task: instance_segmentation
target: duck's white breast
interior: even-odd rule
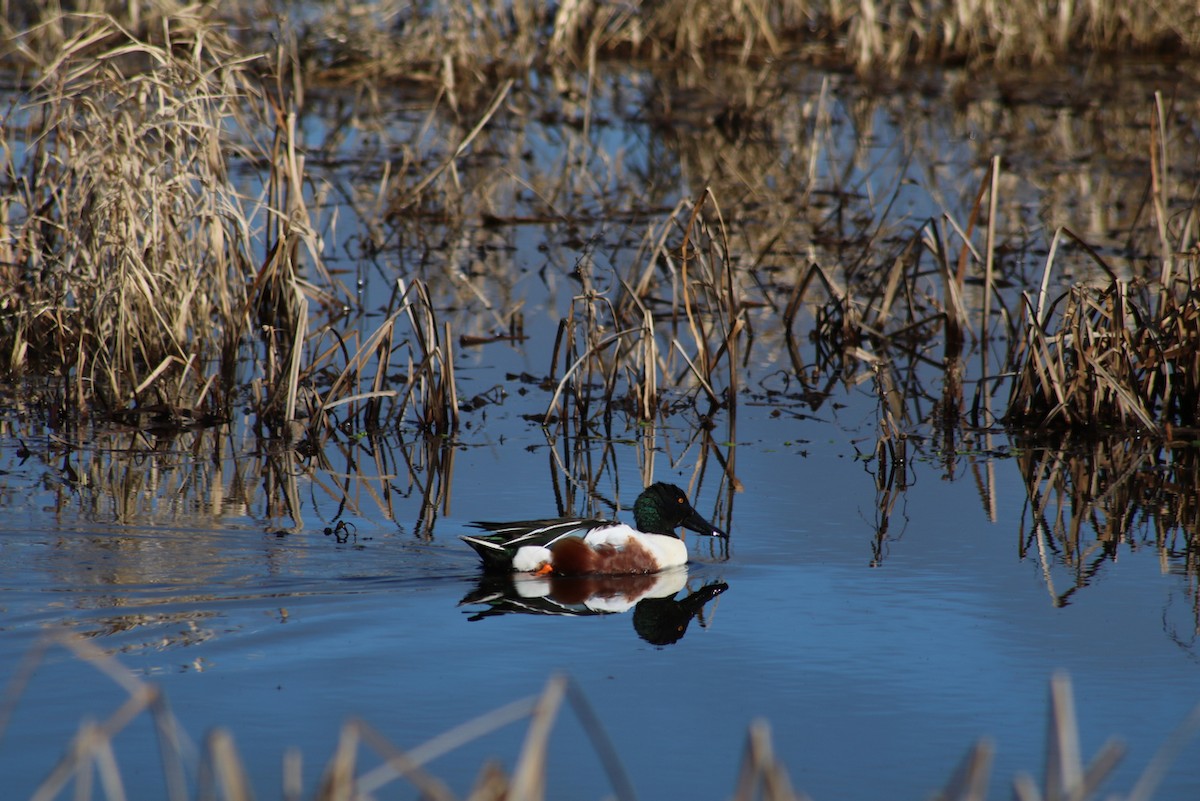
[[[642,533],[627,524],[619,524],[591,530],[583,539],[591,546],[602,544],[624,549],[632,537],[650,551],[661,569],[683,565],[688,561],[687,547],[682,540],[674,536]]]

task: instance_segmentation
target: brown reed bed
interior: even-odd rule
[[[1147,8],[1115,4],[1059,4],[1036,0],[1009,3],[928,1],[916,3],[827,0],[755,1],[735,4],[672,2],[619,6],[590,2],[565,3],[552,9],[528,0],[507,3],[459,0],[420,8],[392,0],[366,11],[345,3],[325,6],[325,17],[312,21],[303,42],[306,62],[326,80],[355,81],[394,77],[427,85],[461,87],[468,99],[488,78],[534,67],[554,69],[588,69],[597,58],[636,58],[659,62],[758,62],[787,57],[865,72],[894,72],[911,65],[967,64],[989,68],[1054,64],[1117,53],[1194,54],[1200,46],[1200,26],[1186,0],[1177,0]]]
[[[597,233],[594,250],[554,249],[547,261],[578,286],[547,374],[529,378],[544,388],[550,435],[584,443],[617,427],[681,419],[700,432],[725,424],[733,442],[737,407],[748,398],[817,409],[837,386],[872,381],[879,400],[879,429],[871,452],[891,475],[914,457],[931,420],[947,437],[940,450],[953,454],[956,431],[993,425],[1011,385],[1009,422],[1020,427],[1135,426],[1179,444],[1189,441],[1191,304],[1184,278],[1159,294],[1164,253],[1178,277],[1194,273],[1188,183],[1194,167],[1168,155],[1188,152],[1190,101],[1083,121],[1105,133],[1095,146],[1154,156],[1132,161],[1127,172],[1150,171],[1144,208],[1110,226],[1127,231],[1127,248],[1059,245],[1046,267],[1046,293],[1014,304],[1004,287],[1030,284],[1025,270],[1037,245],[999,157],[967,179],[934,188],[957,192],[939,219],[896,222],[887,209],[902,188],[880,183],[865,149],[879,114],[895,115],[915,157],[937,162],[918,115],[827,76],[796,94],[787,77],[727,64],[700,72],[678,65],[655,75],[642,112],[666,145],[660,173],[705,177],[705,190],[670,207],[624,208],[621,192],[670,196],[659,172],[633,176],[589,158],[588,124],[603,86],[592,72],[557,75],[565,91],[550,98],[544,114],[567,141],[562,169],[512,176],[543,113],[519,78],[503,77],[469,100],[464,82],[435,89],[422,129],[436,130],[424,152],[408,141],[384,140],[398,157],[332,188],[367,230],[366,256],[420,250],[419,258],[380,263],[408,276],[378,324],[355,319],[351,294],[326,269],[316,198],[325,179],[295,128],[313,94],[300,40],[252,57],[212,6],[188,25],[162,16],[135,29],[99,16],[60,21],[73,45],[43,62],[36,104],[9,114],[34,159],[10,147],[1,326],[9,376],[47,376],[45,406],[157,434],[227,420],[238,401],[249,398],[255,432],[306,443],[303,453],[355,450],[348,438],[405,424],[433,437],[452,437],[485,393],[463,399],[454,370],[454,349],[525,336],[512,266],[499,259],[470,267],[471,254],[505,243],[502,229],[523,190],[537,198],[551,248],[591,226],[618,220],[632,247]],[[1145,186],[1073,167],[1090,148],[1077,131],[1048,130],[1025,106],[998,107],[987,102],[965,109],[973,126],[994,125],[1015,150],[1065,152],[1046,202],[1093,218]],[[1102,295],[1080,286],[1053,303],[1051,289],[1097,266],[1128,278]],[[1009,364],[982,373],[970,398],[971,354],[991,339],[1010,346]],[[749,366],[766,348],[786,353],[779,392]],[[845,96],[852,145],[837,150],[831,108]],[[346,114],[369,119],[379,106],[369,95]],[[1106,374],[1130,382],[1109,387],[1088,383]],[[102,150],[91,167],[66,157]],[[162,162],[162,175],[128,166]],[[702,451],[731,459],[709,440]],[[145,135],[121,137],[118,123]],[[106,182],[98,164],[122,178]],[[162,95],[158,106],[133,101]]]
[[[219,29],[189,16],[164,18],[158,35],[140,39],[111,17],[63,15],[64,48],[40,70],[26,105],[12,105],[3,203],[0,338],[6,375],[57,376],[54,404],[80,415],[134,425],[151,415],[160,428],[173,419],[180,428],[230,419],[235,397],[250,396],[260,431],[297,439],[307,427],[327,425],[329,409],[364,410],[363,426],[378,425],[381,399],[398,394],[382,386],[396,344],[390,319],[353,355],[335,338],[345,290],[326,272],[311,209],[312,187],[297,140],[297,119],[304,99],[301,86],[284,84],[283,73],[294,72],[286,42],[272,53],[247,54]],[[426,318],[433,313],[426,297],[407,307],[420,354],[416,369],[420,423],[449,431],[455,424],[457,411],[442,330],[431,339]]]
[[[436,333],[412,319],[407,340],[389,323],[359,343],[337,342],[350,293],[327,273],[313,203],[318,182],[294,128],[310,85],[322,81],[316,25],[277,18],[280,45],[256,50],[231,7],[164,6],[134,20],[130,7],[96,5],[83,15],[51,9],[35,21],[10,12],[9,56],[38,76],[33,105],[11,112],[29,151],[9,150],[2,282],[7,296],[0,334],[6,372],[63,376],[62,398],[71,408],[114,416],[149,407],[181,420],[215,421],[228,417],[232,395],[247,382],[267,433],[329,432],[327,412],[338,409],[366,430],[403,416],[440,433],[455,431],[459,409],[446,321]],[[607,298],[586,286],[563,332],[549,414],[563,416],[563,392],[587,418],[595,383],[599,407],[611,411],[616,400],[637,421],[663,414],[664,393],[687,387],[700,419],[736,404],[757,327],[785,329],[794,375],[804,382],[813,372],[794,337],[802,310],[813,313],[816,373],[850,378],[865,364],[895,371],[898,360],[927,359],[923,342],[943,335],[952,352],[973,324],[963,300],[964,281],[979,280],[989,294],[1004,276],[991,272],[998,228],[1019,226],[981,208],[985,180],[970,219],[901,229],[855,203],[855,186],[821,184],[815,164],[861,158],[828,150],[828,85],[798,115],[781,86],[759,73],[718,70],[700,121],[687,122],[696,96],[655,95],[648,109],[653,125],[675,132],[681,168],[709,178],[694,200],[651,220],[636,263],[603,278]],[[374,178],[374,195],[353,188],[344,192],[378,248],[432,219],[470,235],[471,219],[502,221],[506,196],[492,192],[504,169],[493,154],[519,160],[531,115],[521,75],[462,68],[470,53],[519,52],[539,26],[551,26],[559,46],[537,54],[546,60],[586,33],[591,52],[649,49],[664,61],[697,50],[720,54],[703,30],[739,31],[748,53],[813,19],[861,26],[887,17],[863,4],[821,10],[798,4],[769,9],[754,4],[678,17],[689,33],[653,33],[672,15],[644,9],[601,20],[602,9],[574,3],[549,20],[524,3],[509,9],[448,5],[429,18],[386,4],[370,19],[334,4],[322,13],[343,14],[338,42],[374,31],[397,42],[392,58],[407,66],[430,62],[431,126],[445,113],[452,123],[427,153],[407,147]],[[554,81],[585,99],[560,111],[583,115],[583,152],[597,68],[568,60],[555,68]],[[547,219],[568,223],[587,214],[587,198],[565,180],[558,185],[528,185],[547,202]],[[383,383],[406,341],[417,355],[408,373],[420,385],[397,390]],[[598,185],[613,180],[585,162],[563,173]],[[794,157],[776,158],[771,142],[799,135]],[[913,379],[896,373],[888,381],[909,395]],[[433,314],[433,292],[408,309]],[[249,185],[237,179],[250,164],[256,173]],[[1038,379],[1051,393],[1065,379]],[[1153,194],[1157,204],[1167,195],[1165,178]],[[548,69],[534,58],[520,69]],[[380,20],[405,28],[400,38]],[[981,227],[988,242],[970,241]]]
[[[587,156],[601,65],[561,67],[546,107],[533,104],[521,74],[460,70],[466,50],[433,65],[425,81],[427,148],[385,139],[395,157],[343,180],[313,167],[330,153],[307,153],[296,127],[322,74],[310,30],[293,29],[273,51],[253,51],[223,5],[138,18],[64,15],[14,35],[13,51],[39,72],[34,104],[9,113],[27,150],[7,149],[0,339],[8,376],[53,376],[45,405],[142,429],[212,425],[248,396],[257,433],[305,442],[310,452],[404,423],[434,437],[453,437],[482,395],[460,398],[453,349],[525,336],[511,266],[499,261],[462,269],[503,225],[531,223],[511,216],[520,191],[536,197],[549,242],[577,241],[580,228],[618,219],[638,243],[631,250],[597,233],[599,254],[572,247],[557,269],[580,287],[561,324],[553,361],[544,377],[547,411],[539,420],[582,438],[613,431],[614,415],[635,426],[679,416],[702,431],[726,421],[732,437],[739,400],[756,396],[751,360],[783,343],[785,391],[767,388],[761,398],[818,407],[837,385],[873,381],[880,403],[874,456],[894,469],[910,459],[931,419],[945,433],[995,423],[1009,387],[1008,422],[1019,427],[1139,428],[1176,443],[1191,440],[1193,299],[1189,294],[1194,217],[1185,185],[1194,168],[1167,158],[1187,151],[1189,103],[1120,112],[1123,124],[1091,121],[1107,138],[1095,146],[1144,154],[1152,184],[1116,258],[1111,242],[1058,248],[1046,264],[1043,293],[1015,303],[1004,287],[1024,285],[1037,238],[1029,236],[1001,159],[944,189],[958,193],[938,219],[906,221],[888,215],[903,187],[883,185],[864,145],[880,112],[894,115],[916,158],[936,163],[919,117],[826,75],[799,103],[787,77],[726,62],[699,71],[677,63],[658,73],[642,107],[648,124],[670,148],[661,173],[704,177],[704,190],[668,208],[624,209],[620,192],[670,196],[659,174],[629,175]],[[407,277],[378,325],[355,318],[351,294],[328,272],[317,198],[333,191],[364,225],[367,256],[421,250],[416,260],[381,263]],[[1023,108],[983,104],[963,112],[1003,132],[1014,150],[1066,152],[1047,202],[1094,217],[1141,186],[1071,171],[1083,152],[1074,132],[1047,132]],[[567,138],[561,170],[511,175],[531,146],[528,131],[544,118]],[[458,16],[446,37],[478,28],[481,43],[507,39],[512,25],[549,24],[527,8],[502,17],[492,9]],[[1103,292],[1079,286],[1053,303],[1051,289],[1095,266],[1126,277]],[[996,370],[985,361],[972,399],[968,373],[993,339],[1009,346],[1008,363]],[[839,152],[830,108],[845,95],[853,146]],[[407,28],[402,47],[418,47],[436,26],[398,13]],[[370,118],[380,106],[367,92],[347,116]],[[379,24],[344,10],[346,30]],[[1155,120],[1148,148],[1138,115]],[[37,49],[38,36],[68,46]]]
[[[632,800],[637,794],[601,721],[577,683],[558,675],[536,696],[520,699],[463,724],[407,751],[396,746],[378,729],[378,723],[355,718],[342,725],[337,744],[324,769],[318,786],[306,792],[301,771],[302,755],[292,748],[283,752],[280,797],[289,801],[372,798],[404,781],[426,798],[449,801],[460,797],[425,766],[434,759],[519,721],[528,721],[522,749],[510,771],[491,761],[484,765],[464,801],[541,799],[547,791],[547,766],[560,757],[552,751],[550,734],[565,710],[573,713],[605,773],[615,798]],[[51,650],[63,648],[124,691],[125,699],[107,718],[84,723],[30,800],[43,801],[69,796],[80,801],[117,801],[127,796],[116,746],[123,731],[149,717],[159,746],[164,798],[171,801],[220,797],[233,801],[256,798],[253,781],[230,732],[219,728],[207,733],[199,744],[192,740],[160,688],[129,673],[120,663],[85,639],[62,634],[45,636],[27,655],[16,674],[9,679],[0,709],[0,737],[31,678]],[[1124,754],[1123,744],[1109,740],[1089,762],[1084,762],[1071,682],[1060,673],[1050,683],[1043,780],[1039,783],[1027,773],[1013,777],[1013,796],[1021,801],[1056,798],[1096,799]],[[732,795],[733,801],[795,801],[805,797],[792,788],[785,757],[775,752],[768,724],[758,720],[750,726]],[[946,801],[986,801],[995,745],[985,738],[971,747],[937,797]],[[1163,773],[1188,739],[1200,731],[1200,710],[1198,706],[1176,727],[1144,769],[1127,797],[1150,801]]]
[[[277,331],[294,329],[304,302],[291,281],[297,248],[303,235],[302,205],[289,225],[273,225],[272,243],[255,279],[255,201],[234,184],[227,158],[232,145],[222,130],[234,119],[249,127],[247,100],[259,95],[258,81],[251,81],[242,55],[220,33],[201,28],[183,32],[168,45],[155,45],[128,37],[108,20],[97,19],[64,48],[40,76],[29,106],[10,108],[11,131],[23,132],[23,158],[17,159],[9,141],[3,225],[5,314],[0,318],[5,372],[61,376],[64,403],[79,414],[94,410],[102,415],[153,405],[218,419],[228,417],[229,384],[253,315]],[[90,51],[100,38],[110,41],[102,58]],[[280,370],[295,369],[283,356]]]

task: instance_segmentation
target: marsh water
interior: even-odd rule
[[[966,750],[981,736],[995,742],[992,794],[1006,798],[1013,776],[1043,770],[1049,678],[1060,670],[1072,678],[1085,760],[1116,736],[1128,749],[1108,788],[1126,792],[1200,698],[1195,520],[1195,453],[1123,437],[1101,448],[1001,428],[1003,343],[985,337],[964,347],[959,408],[996,403],[975,428],[947,413],[945,343],[936,336],[900,351],[831,358],[816,339],[821,310],[802,310],[795,331],[808,376],[791,362],[780,313],[784,289],[811,260],[844,269],[864,252],[899,252],[900,231],[965,219],[993,155],[1002,155],[1007,184],[1002,214],[1011,308],[1037,279],[1056,225],[1087,231],[1120,270],[1137,270],[1137,256],[1120,238],[1148,179],[1138,169],[1155,90],[1180,97],[1177,153],[1195,142],[1195,87],[1168,69],[1078,75],[1079,89],[1046,98],[935,73],[889,93],[795,67],[772,77],[665,76],[629,69],[604,74],[587,99],[548,84],[509,102],[534,104],[471,143],[477,158],[461,166],[454,216],[406,207],[389,214],[373,194],[387,162],[424,135],[453,142],[474,124],[468,109],[456,124],[427,97],[388,96],[366,111],[346,96],[313,94],[303,120],[326,267],[347,292],[344,330],[370,331],[394,305],[398,279],[424,278],[452,332],[462,423],[455,436],[430,437],[403,421],[381,433],[348,430],[310,450],[256,437],[252,419],[170,434],[99,419],[67,427],[12,396],[0,445],[0,677],[18,677],[24,656],[46,632],[75,632],[163,691],[194,739],[217,726],[230,731],[261,798],[275,797],[287,749],[301,750],[306,787],[314,787],[345,720],[360,717],[404,750],[542,689],[553,675],[569,675],[596,715],[640,798],[724,798],[733,792],[750,723],[764,719],[795,787],[816,799],[927,798],[946,783]],[[543,421],[551,403],[557,326],[585,287],[612,299],[651,262],[648,242],[670,234],[671,209],[710,186],[744,265],[758,272],[743,288],[754,337],[733,408],[714,409],[673,388],[677,411],[645,424],[617,410],[583,432]],[[474,554],[458,539],[471,521],[591,513],[631,520],[629,505],[651,479],[685,487],[697,509],[731,532],[728,544],[690,539],[692,563],[635,606],[645,587],[608,589],[605,604],[582,605],[575,586],[555,605],[481,577]],[[126,695],[109,677],[73,652],[53,646],[23,685],[0,748],[5,797],[26,798],[53,766],[84,719],[107,717]],[[547,765],[550,798],[604,798],[614,790],[584,721],[568,707],[557,719]],[[517,722],[438,755],[428,770],[464,794],[489,758],[510,766],[526,733]],[[162,797],[155,729],[142,718],[114,739],[129,797]],[[1200,741],[1191,738],[1169,768],[1156,798],[1200,798]],[[711,97],[739,79],[759,94],[736,124]],[[903,401],[888,410],[879,362],[903,363]],[[1090,280],[1083,257],[1055,281]],[[1174,165],[1181,184],[1196,177],[1194,161]],[[417,797],[402,781],[377,797]],[[759,248],[772,235],[790,240],[789,251]],[[703,604],[671,604],[699,591]]]

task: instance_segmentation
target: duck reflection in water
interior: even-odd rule
[[[683,637],[693,618],[702,611],[707,603],[728,589],[725,582],[712,582],[677,599],[686,588],[688,569],[683,566],[653,574],[568,576],[517,574],[483,575],[477,588],[461,600],[460,605],[486,605],[485,609],[474,611],[468,619],[472,621],[511,613],[575,617],[623,613],[633,609],[633,628],[643,640],[658,646],[673,644]]]

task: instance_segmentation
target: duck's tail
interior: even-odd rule
[[[510,551],[502,546],[485,538],[466,535],[459,535],[461,539],[474,549],[482,561],[484,570],[489,573],[506,573],[512,571],[512,555]]]

